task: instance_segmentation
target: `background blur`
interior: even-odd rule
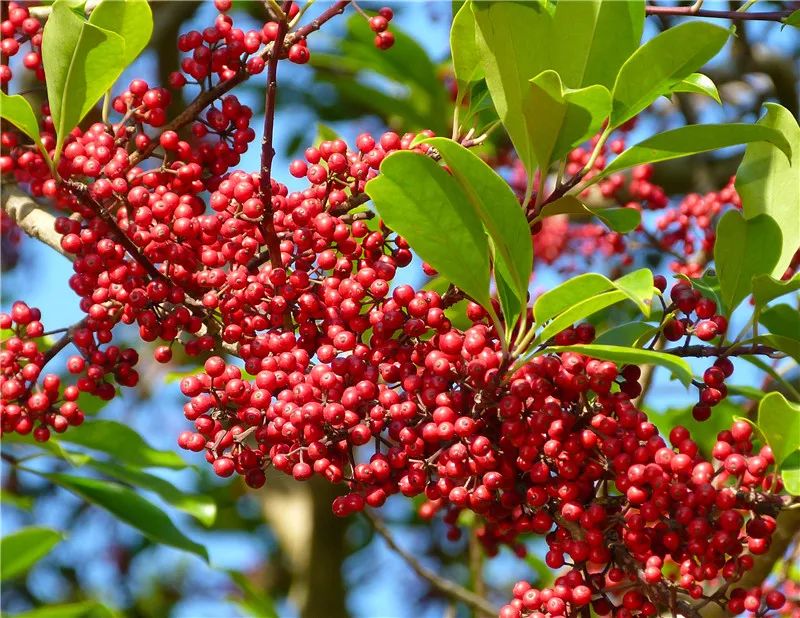
[[[2,534],[36,523],[68,531],[67,539],[25,577],[4,584],[1,610],[12,614],[45,604],[94,599],[126,616],[222,617],[248,615],[316,618],[346,616],[453,616],[467,613],[434,593],[378,538],[363,518],[334,519],[329,505],[336,490],[322,483],[297,483],[285,476],[270,478],[262,491],[247,490],[242,482],[217,479],[201,459],[179,452],[199,466],[179,472],[160,470],[156,473],[184,490],[212,496],[217,504],[217,520],[209,530],[175,509],[168,511],[182,530],[210,550],[210,566],[191,554],[155,545],[110,515],[37,478],[2,465]],[[450,116],[448,35],[452,9],[451,2],[388,2],[397,14],[392,26],[399,43],[386,53],[373,49],[360,60],[351,53],[360,42],[351,32],[368,30],[364,19],[350,9],[310,39],[311,63],[302,67],[281,63],[279,77],[275,175],[292,188],[300,185],[285,170],[294,156],[332,131],[351,142],[362,130],[381,134],[388,126],[401,132],[430,128],[448,136]],[[777,100],[797,115],[800,39],[795,28],[780,29],[780,24],[750,22],[705,72],[717,83],[725,106],[692,94],[658,102],[630,137],[632,142],[665,127],[698,122],[755,121],[763,101]],[[19,298],[40,309],[46,329],[69,325],[83,316],[66,282],[72,271],[70,263],[44,246],[23,237],[19,246],[3,246],[2,309]],[[127,390],[101,411],[102,417],[119,420],[137,429],[157,449],[176,450],[176,436],[187,427],[175,374],[191,367],[155,365],[151,354],[140,350],[142,379],[137,390]],[[153,2],[156,30],[150,47],[120,80],[121,85],[136,77],[161,85],[180,60],[175,44],[178,34],[211,25],[216,15],[212,2]],[[400,543],[444,576],[464,582],[470,579],[470,541],[447,542],[439,525],[420,521],[410,500],[395,496],[382,511]],[[735,170],[739,150],[657,167],[657,179],[675,201],[690,191],[703,192],[722,188]],[[550,575],[537,555],[539,547],[532,541],[528,560],[519,560],[508,550],[478,567],[488,595],[496,601],[507,598],[512,583],[523,578],[545,584]],[[615,264],[601,255],[577,256],[573,253],[549,265],[537,264],[531,290],[546,289],[570,272],[591,266],[611,272]],[[234,92],[257,113],[252,124],[259,138],[242,160],[241,169],[257,170],[263,111],[263,80],[256,79]],[[694,398],[673,387],[668,376],[657,370],[646,404],[659,412],[690,406]],[[261,28],[263,3],[237,1],[231,14],[237,28]],[[734,383],[760,389],[763,376],[739,361]],[[667,275],[665,255],[642,251],[635,258]],[[427,280],[416,261],[397,282],[423,286]],[[70,469],[65,461],[42,458],[29,463],[40,469]],[[667,24],[651,16],[644,33],[648,39]],[[407,53],[421,49],[431,61],[409,65]],[[760,2],[756,10],[769,10],[782,3]],[[734,8],[725,3],[705,2],[708,8]],[[734,405],[714,417],[742,412]],[[309,14],[323,10],[327,3],[317,2]],[[744,321],[734,320],[731,330],[736,333]],[[362,3],[365,10],[378,9],[379,4]],[[12,93],[24,89],[24,84],[12,84]],[[172,113],[182,107],[178,96]]]

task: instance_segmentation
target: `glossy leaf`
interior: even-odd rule
[[[540,295],[534,303],[533,311],[536,324],[542,324],[580,302],[604,292],[608,292],[614,288],[613,284],[609,279],[602,275],[594,273],[586,273],[572,278],[560,284],[554,288]]]
[[[580,89],[569,89],[564,87],[558,73],[552,70],[546,70],[530,80],[528,91],[524,95],[522,109],[527,118],[528,137],[539,167],[545,172],[553,161],[559,160],[576,146],[583,142],[596,133],[609,114],[611,105],[610,94],[604,86],[595,85]]]
[[[39,527],[28,527],[9,534],[0,539],[0,581],[4,581],[23,574],[37,562],[49,553],[65,536],[60,532],[49,528]]]
[[[773,219],[765,214],[746,220],[739,211],[732,210],[725,213],[718,223],[714,251],[715,267],[720,286],[721,301],[729,314],[752,292],[752,280],[754,276],[771,273],[780,255],[781,247],[781,230]]]
[[[560,332],[578,322],[583,320],[600,311],[625,299],[628,295],[618,290],[613,290],[589,297],[577,303],[565,310],[544,326],[543,330],[534,338],[533,345],[547,341]]]
[[[796,308],[784,303],[781,303],[767,308],[759,315],[759,321],[768,328],[771,333],[789,338],[800,339],[800,313]]]
[[[108,420],[90,420],[77,427],[73,428],[68,432],[57,436],[57,441],[75,444],[94,450],[102,451],[111,455],[119,462],[141,467],[162,467],[180,469],[188,466],[176,452],[154,449],[133,429],[119,422]]]
[[[413,249],[448,280],[484,306],[489,305],[489,246],[482,224],[456,180],[431,158],[409,151],[398,151],[385,158],[378,176],[368,182],[365,189],[386,225],[407,239]]]
[[[800,495],[800,449],[789,454],[780,466],[781,470],[781,475],[786,491],[790,494],[796,496]]]
[[[153,20],[152,13],[147,0],[103,0],[93,9],[89,18],[89,23],[121,36],[124,42],[123,68],[131,64],[146,46],[150,39],[153,29]]]
[[[596,344],[623,346],[636,346],[649,340],[655,335],[656,327],[646,322],[630,322],[617,326],[606,331],[597,336],[595,340]]]
[[[783,335],[773,334],[761,335],[757,338],[757,343],[761,343],[774,348],[786,354],[799,363],[800,363],[800,339],[796,335],[789,337]]]
[[[776,148],[774,142],[749,144],[736,174],[735,187],[741,199],[744,216],[749,219],[763,213],[770,215],[784,232],[780,257],[770,274],[779,278],[783,275],[800,243],[800,128],[797,121],[787,109],[774,103],[767,103],[765,115],[758,121],[757,126],[773,129],[782,134],[791,145],[792,151]],[[785,151],[791,158],[784,156]]]
[[[484,69],[487,85],[496,109],[526,170],[530,173],[536,168],[536,158],[530,138],[531,132],[529,124],[532,120],[524,113],[523,102],[529,88],[529,80],[551,66],[551,60],[554,50],[550,44],[553,19],[544,1],[525,2],[501,1],[488,3],[480,2],[470,3],[476,22],[476,39]]]
[[[87,501],[106,510],[123,522],[135,528],[151,540],[196,554],[208,561],[207,550],[184,535],[163,511],[132,490],[116,483],[91,478],[74,476],[57,473],[46,473],[41,476],[80,496]]]
[[[700,94],[707,96],[715,100],[716,102],[722,104],[717,87],[709,77],[701,73],[693,73],[673,86],[672,85],[671,92],[682,92]]]
[[[480,56],[476,42],[476,30],[475,21],[470,4],[466,1],[453,18],[450,33],[450,43],[454,74],[461,94],[466,86],[483,78],[483,69]]]
[[[788,17],[783,19],[783,26],[780,28],[783,29],[787,25],[795,27],[800,29],[800,9],[793,11]]]
[[[599,219],[611,230],[620,233],[628,233],[636,229],[641,224],[641,212],[635,208],[621,207],[612,207],[594,208],[586,207],[587,211],[595,216]]]
[[[554,51],[554,65],[565,85],[574,88],[598,84],[610,89],[613,85],[619,69],[640,44],[645,18],[645,4],[643,0],[630,0],[622,2],[613,0],[570,0],[557,3],[554,18],[554,34],[552,40]]]
[[[125,466],[110,462],[92,460],[89,465],[100,472],[106,475],[137,488],[153,492],[170,505],[192,516],[205,526],[209,527],[213,524],[216,517],[216,504],[209,496],[188,493],[176,487],[171,483],[161,478],[129,465]]]
[[[642,141],[623,152],[612,161],[598,176],[602,178],[618,171],[647,163],[654,163],[747,143],[766,142],[773,144],[788,157],[791,152],[790,144],[781,132],[773,128],[754,124],[735,123],[731,124],[687,125],[660,133]]]
[[[623,346],[617,346],[589,344],[585,345],[557,346],[548,348],[548,351],[557,352],[573,351],[595,358],[613,361],[618,363],[639,365],[652,364],[666,368],[676,378],[687,386],[691,383],[692,377],[691,367],[685,359],[668,353]]]
[[[726,29],[701,21],[690,21],[671,27],[648,41],[634,52],[622,66],[615,82],[612,93],[613,104],[610,123],[612,128],[617,127],[642,111],[673,85],[690,76],[718,53],[727,41],[729,33]]]
[[[106,606],[96,601],[89,600],[79,602],[56,605],[48,605],[40,607],[21,613],[15,615],[14,618],[109,618],[116,614]]]
[[[570,195],[566,195],[552,202],[545,204],[536,218],[537,221],[547,217],[565,214],[585,215],[590,213],[587,207],[575,197]]]
[[[639,269],[623,276],[615,280],[614,284],[616,288],[626,294],[639,308],[645,317],[650,316],[652,298],[655,290],[653,281],[653,275],[651,271],[647,269]]]
[[[41,143],[41,139],[38,119],[29,102],[22,95],[9,95],[4,92],[0,92],[0,116],[15,126],[32,139],[35,144],[39,147],[43,154],[48,155]]]
[[[527,305],[527,292],[532,268],[533,254],[530,227],[517,198],[506,181],[470,150],[451,140],[444,138],[432,138],[424,141],[437,150],[455,178],[486,230],[493,246],[497,273],[507,284],[522,306]],[[509,323],[513,323],[515,315],[506,313],[504,306],[504,312]]]
[[[765,396],[759,404],[757,425],[771,448],[776,462],[780,466],[789,455],[800,448],[800,405],[788,402],[782,394],[777,392],[772,392]]]
[[[800,274],[795,274],[793,277],[785,281],[778,280],[768,275],[760,275],[753,278],[752,282],[754,299],[757,305],[762,306],[774,299],[798,290],[800,290]]]

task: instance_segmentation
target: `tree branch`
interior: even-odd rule
[[[423,565],[410,553],[400,547],[384,523],[368,510],[363,510],[363,514],[370,522],[375,530],[385,541],[390,548],[401,557],[416,574],[430,583],[436,590],[473,608],[481,613],[493,615],[498,615],[498,609],[492,606],[487,600],[454,582],[443,578]]]
[[[792,14],[792,10],[765,12],[755,12],[751,13],[742,11],[720,10],[696,9],[692,6],[662,6],[648,5],[646,8],[646,15],[661,15],[692,16],[725,19],[737,21],[772,21],[779,22]]]
[[[56,217],[51,214],[13,183],[3,183],[3,195],[2,208],[16,225],[29,236],[45,244],[71,261],[75,258],[61,248],[61,235],[55,231],[55,223]]]
[[[723,346],[719,347],[713,346],[695,345],[683,347],[676,347],[664,349],[662,352],[682,357],[705,357],[728,356],[757,355],[764,355],[773,358],[783,357],[783,353],[779,350],[762,344],[755,344],[744,346]]]

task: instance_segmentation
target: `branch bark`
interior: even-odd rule
[[[75,259],[61,247],[61,235],[56,232],[55,227],[56,217],[48,212],[32,198],[21,190],[16,184],[4,183],[3,192],[2,209],[6,212],[13,222],[17,224],[24,233],[48,246],[71,261]]]

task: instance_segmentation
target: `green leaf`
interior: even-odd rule
[[[101,480],[55,473],[44,473],[43,477],[78,495],[89,502],[105,509],[121,521],[135,528],[151,540],[196,554],[208,561],[208,555],[205,547],[192,541],[181,532],[164,512],[130,489],[119,484]]]
[[[780,467],[781,475],[786,491],[790,494],[796,496],[800,495],[800,450],[797,450],[787,456]]]
[[[739,211],[731,210],[723,215],[718,224],[714,249],[715,266],[721,290],[720,294],[723,305],[729,314],[739,305],[752,290],[752,280],[754,276],[771,273],[780,255],[781,247],[781,230],[773,219],[768,215],[762,214],[746,220]]]
[[[759,336],[756,343],[761,343],[775,348],[791,357],[800,364],[800,340],[796,335],[792,337],[787,337],[782,335],[772,334]]]
[[[325,141],[334,141],[340,138],[339,134],[332,128],[324,123],[318,122],[316,125],[317,131],[314,143],[318,145]]]
[[[729,124],[687,125],[660,133],[642,141],[623,152],[612,161],[597,177],[602,178],[624,169],[647,163],[653,163],[678,158],[704,152],[752,142],[768,142],[775,145],[789,157],[792,148],[784,135],[776,129],[756,124],[733,123]]]
[[[61,532],[49,528],[39,527],[28,527],[5,536],[0,541],[0,581],[5,581],[23,574],[37,562],[51,551],[65,537]]]
[[[42,144],[38,119],[29,102],[22,95],[16,95],[10,96],[4,92],[0,92],[0,116],[14,125],[29,137],[30,137],[44,155],[48,158],[50,158]]]
[[[83,20],[62,0],[57,0],[52,6],[51,12],[43,31],[42,50],[43,65],[47,78],[46,82],[49,105],[57,135],[56,162],[60,156],[61,148],[70,131],[79,124],[88,112],[114,83],[125,67],[124,61],[125,41],[118,35],[98,27]]]
[[[34,504],[33,498],[30,496],[17,494],[5,489],[0,489],[0,502],[3,506],[12,507],[24,511],[31,511]]]
[[[621,207],[598,207],[596,208],[586,207],[586,210],[601,220],[610,230],[620,233],[628,233],[636,229],[641,224],[641,212],[635,208]]]
[[[692,406],[675,409],[669,409],[663,412],[648,411],[648,417],[659,429],[663,435],[668,435],[673,428],[679,425],[688,429],[693,439],[698,445],[701,451],[707,458],[711,458],[713,448],[717,441],[717,436],[721,431],[729,430],[735,418],[745,415],[742,407],[727,400],[724,400],[714,407],[713,412],[709,419],[702,421],[695,420],[692,414]]]
[[[260,618],[278,618],[278,614],[273,600],[261,587],[257,586],[244,574],[238,571],[228,570],[227,573],[238,587],[242,594],[243,599],[238,602],[246,612],[248,616]]]
[[[106,606],[96,601],[90,600],[58,605],[49,605],[35,608],[25,612],[15,615],[14,618],[82,618],[86,617],[95,618],[104,618],[113,616],[114,612]]]
[[[517,298],[521,307],[527,305],[527,292],[532,268],[533,252],[530,228],[519,202],[507,182],[471,151],[451,140],[444,138],[431,138],[424,141],[437,150],[455,178],[477,216],[484,225],[493,246],[497,272]],[[507,322],[513,323],[517,315],[506,313]]]
[[[136,431],[121,423],[109,420],[90,420],[57,437],[57,442],[66,442],[111,454],[118,462],[140,467],[160,467],[180,469],[188,466],[176,452],[153,449]]]
[[[547,348],[546,352],[560,352],[571,351],[595,358],[628,364],[654,364],[668,369],[673,376],[687,386],[692,382],[692,373],[691,368],[685,359],[668,353],[650,350],[620,346],[588,344],[584,345],[558,346]]]
[[[554,67],[566,85],[573,88],[599,84],[611,89],[621,66],[638,47],[640,43],[645,19],[645,4],[643,0],[636,0],[623,2],[611,0],[571,0],[557,3],[554,19],[554,33],[551,43],[554,49]]]
[[[769,307],[760,314],[759,321],[768,328],[771,333],[789,338],[800,339],[800,312],[795,308],[787,304],[784,303]]]
[[[783,282],[768,275],[761,275],[754,277],[752,281],[753,293],[755,301],[758,306],[763,306],[772,300],[795,291],[800,290],[800,273]]]
[[[653,275],[651,271],[647,269],[639,269],[639,270],[629,273],[615,280],[614,283],[615,287],[624,293],[635,303],[646,317],[650,316],[652,298],[655,290],[653,280]]]
[[[191,515],[206,527],[212,526],[216,517],[216,503],[208,496],[188,493],[179,489],[169,482],[159,477],[130,466],[124,466],[111,462],[103,462],[96,460],[92,460],[89,465],[104,474],[130,485],[155,493],[167,503],[174,507]]]
[[[518,155],[530,175],[536,167],[536,159],[529,136],[531,119],[523,112],[523,101],[529,89],[529,80],[551,66],[550,62],[553,52],[551,45],[553,19],[544,2],[524,2],[503,1],[488,3],[470,3],[476,23],[476,39],[484,69],[487,85],[499,117],[507,131]]]
[[[586,273],[572,278],[562,283],[538,297],[534,304],[533,310],[535,322],[540,325],[580,302],[604,292],[612,290],[614,286],[610,280],[602,275],[594,273]]]
[[[657,328],[651,324],[646,322],[629,322],[610,329],[602,333],[596,337],[595,342],[597,344],[621,346],[637,346],[641,342],[645,342],[654,336]]]
[[[464,95],[464,89],[470,84],[484,78],[483,69],[476,41],[476,29],[475,20],[469,3],[464,3],[454,17],[450,32],[450,44],[454,73],[459,90],[459,96]]]
[[[787,109],[774,103],[766,103],[766,114],[756,124],[774,130],[782,134],[792,147],[791,158],[787,159],[780,150],[771,143],[753,143],[748,146],[736,174],[735,188],[741,199],[744,216],[749,219],[763,213],[770,215],[778,224],[783,233],[780,257],[770,274],[778,278],[784,274],[800,244],[800,128],[797,121]]]
[[[543,330],[533,340],[532,345],[547,341],[566,328],[600,311],[625,299],[627,295],[621,291],[613,290],[588,297],[565,310],[544,326]]]
[[[102,0],[92,11],[88,21],[93,25],[119,35],[124,40],[124,51],[122,59],[123,68],[131,64],[146,46],[150,39],[153,29],[153,22],[152,13],[147,0]]]
[[[692,286],[700,291],[706,296],[710,297],[717,303],[718,307],[722,307],[720,296],[720,287],[719,280],[716,274],[712,269],[708,269],[701,277],[697,278],[689,277],[683,274],[678,274],[674,277],[689,282]]]
[[[800,448],[800,405],[789,403],[782,394],[777,392],[771,392],[762,399],[759,405],[757,425],[773,452],[775,460],[779,467],[789,455]]]
[[[788,17],[783,19],[783,26],[780,28],[783,29],[787,25],[792,26],[796,28],[800,28],[800,9],[793,11]]]
[[[672,85],[671,92],[684,92],[700,94],[710,97],[720,104],[722,103],[716,86],[710,78],[701,73],[693,73],[673,86]]]
[[[610,122],[611,129],[617,127],[642,111],[673,85],[687,78],[717,54],[723,47],[729,36],[728,30],[702,21],[689,21],[665,30],[637,49],[623,64],[616,79],[612,93],[613,104]]]
[[[544,205],[539,214],[534,221],[537,221],[550,216],[554,216],[564,214],[572,214],[579,215],[592,214],[586,206],[576,198],[570,195],[566,195],[550,203]]]
[[[526,125],[529,131],[529,139],[539,167],[544,172],[549,169],[551,162],[560,159],[575,147],[596,133],[610,112],[611,103],[610,94],[604,86],[595,85],[580,89],[564,89],[560,76],[555,71],[546,70],[530,80],[528,91],[524,95],[522,109],[527,118]]]
[[[429,157],[408,151],[398,151],[383,159],[379,175],[367,183],[365,190],[372,199],[385,224],[407,239],[413,249],[447,279],[482,305],[489,306],[489,245],[480,220],[456,180]]]

